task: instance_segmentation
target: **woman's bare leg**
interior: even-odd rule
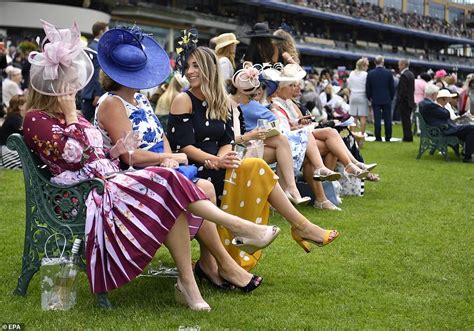
[[[365,116],[361,116],[359,117],[360,123],[360,130],[363,135],[365,134],[367,121],[367,117]]]
[[[199,259],[199,265],[208,277],[210,277],[213,282],[218,285],[222,285],[225,279],[236,286],[243,287],[249,283],[253,276],[236,263],[225,249],[218,234],[215,224],[205,221],[204,221],[199,232],[200,232],[200,241],[202,246],[206,246],[206,250],[210,252],[217,262],[216,267],[212,266],[209,267],[203,260]]]
[[[313,180],[314,168],[309,162],[305,162],[303,165],[303,174],[306,182],[307,182],[315,196],[316,201],[321,202],[327,200],[322,184],[322,182]]]
[[[282,134],[269,138],[264,141],[266,150],[268,145],[268,147],[274,149],[274,156],[275,157],[271,158],[273,155],[269,154],[267,155],[268,159],[264,155],[264,159],[267,163],[271,163],[277,161],[278,174],[281,178],[283,183],[282,188],[296,198],[300,198],[301,196],[297,188],[295,180],[293,165],[293,160],[289,142],[287,137]]]
[[[272,191],[269,196],[268,200],[273,207],[293,226],[299,228],[296,230],[300,236],[304,238],[313,240],[317,242],[322,242],[325,234],[325,230],[318,226],[312,223],[292,205],[286,197],[283,191],[277,183],[275,187]],[[335,236],[334,232],[330,239],[331,239]],[[311,181],[313,181],[311,177]]]
[[[223,283],[223,280],[219,277],[218,272],[218,265],[216,260],[212,253],[209,249],[209,244],[206,243],[208,237],[207,232],[209,231],[209,227],[213,226],[215,230],[215,225],[208,222],[204,221],[197,234],[196,238],[200,246],[200,251],[199,264],[206,273],[212,279],[214,283],[219,285]],[[196,184],[199,188],[203,190],[209,198],[212,203],[216,205],[216,196],[214,187],[212,183],[207,180],[200,179]]]
[[[191,262],[191,250],[189,238],[188,222],[185,213],[181,213],[165,239],[164,244],[169,250],[177,267],[180,281],[193,303],[205,302],[201,295],[193,274]]]
[[[328,151],[335,155],[339,161],[343,163],[344,166],[348,165],[351,161],[347,153],[347,148],[337,130],[330,128],[319,129],[313,130],[313,137],[317,140],[324,142]]]

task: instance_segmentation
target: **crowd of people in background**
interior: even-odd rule
[[[210,307],[202,297],[194,277],[206,279],[217,288],[252,292],[262,284],[263,278],[249,272],[261,260],[261,250],[272,243],[281,229],[268,225],[270,206],[274,207],[290,225],[292,238],[308,253],[312,245],[323,246],[335,241],[340,232],[319,227],[294,207],[312,202],[313,208],[336,212],[341,210],[341,201],[334,188],[357,185],[360,194],[362,180],[379,181],[372,171],[378,164],[365,162],[359,146],[368,135],[367,122],[372,116],[375,122],[375,141],[382,141],[381,122],[383,117],[386,143],[392,140],[391,122],[398,113],[403,127],[403,142],[413,142],[411,117],[419,102],[422,114],[433,107],[450,121],[451,116],[471,121],[474,110],[474,77],[470,76],[464,87],[456,86],[457,78],[443,70],[421,74],[416,80],[406,59],[399,60],[399,76],[385,68],[382,55],[375,58],[375,68],[368,72],[370,60],[360,58],[347,78],[328,68],[307,73],[300,65],[301,60],[291,34],[283,30],[272,31],[266,22],[257,23],[245,35],[251,40],[241,63],[236,57],[236,45],[240,42],[234,33],[224,33],[211,40],[211,48],[198,44],[198,32],[194,29],[183,31],[178,43],[177,58],[173,62],[158,43],[136,26],[109,29],[106,23],[97,22],[92,29],[94,38],[87,49],[80,43],[78,26],[74,24],[68,33],[57,34],[55,26],[43,21],[47,38],[57,52],[71,47],[69,66],[74,70],[60,70],[52,78],[44,79],[45,72],[66,65],[53,62],[56,57],[45,57],[41,49],[24,55],[31,66],[31,78],[25,67],[18,68],[12,58],[5,62],[5,71],[3,103],[7,105],[7,114],[0,132],[3,167],[11,167],[16,154],[4,146],[10,133],[23,133],[27,144],[50,169],[55,183],[68,184],[93,176],[108,181],[104,197],[94,196],[87,201],[87,244],[86,259],[91,290],[96,293],[112,290],[129,282],[142,271],[162,244],[168,245],[180,274],[175,286],[176,300],[195,310],[210,311]],[[460,124],[447,133],[466,141],[465,162],[472,163],[474,128],[471,124]],[[199,240],[201,257],[192,271],[189,237]],[[104,234],[103,223],[114,230],[106,235],[113,245],[106,245],[100,239]],[[117,253],[118,241],[128,256]],[[136,230],[148,229],[136,238]],[[438,99],[432,86],[441,91]],[[102,265],[94,264],[100,258]]]
[[[368,20],[380,22],[380,23],[401,26],[407,28],[434,32],[459,37],[472,37],[473,30],[469,28],[465,28],[461,21],[448,22],[444,18],[440,18],[429,16],[420,15],[419,13],[404,13],[399,9],[386,6],[382,7],[367,2],[350,0],[338,0],[334,1],[330,0],[287,0],[287,2],[296,4],[316,9]]]

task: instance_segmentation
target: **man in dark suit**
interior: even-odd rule
[[[384,118],[385,136],[385,141],[389,142],[392,136],[392,127],[391,104],[395,92],[393,76],[391,72],[384,68],[384,57],[378,54],[375,59],[376,68],[370,71],[367,76],[366,85],[366,93],[367,97],[371,102],[374,115],[375,137],[377,141],[382,141],[381,136],[381,119]]]
[[[95,112],[95,108],[100,97],[104,93],[99,82],[99,76],[100,68],[97,57],[97,48],[98,42],[100,38],[108,29],[107,23],[101,22],[97,22],[92,26],[92,31],[94,38],[87,46],[94,51],[88,53],[92,56],[92,60],[94,67],[94,73],[90,82],[86,85],[82,91],[81,100],[82,112],[84,116],[87,120],[92,121]]]
[[[427,84],[425,88],[425,99],[419,103],[419,110],[425,121],[432,126],[444,126],[443,134],[456,136],[465,143],[465,156],[463,162],[468,163],[474,163],[473,155],[474,153],[474,125],[457,125],[451,120],[449,111],[444,107],[455,94],[451,94],[451,92],[446,89],[439,90],[439,88],[433,84]]]
[[[397,93],[397,104],[396,108],[399,113],[401,117],[402,124],[403,130],[403,141],[408,142],[412,142],[413,140],[411,124],[411,119],[412,113],[416,107],[414,99],[414,84],[415,78],[413,73],[409,69],[409,59],[401,59],[399,62],[400,77],[399,82]]]

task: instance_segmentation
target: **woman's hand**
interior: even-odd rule
[[[62,95],[57,97],[58,99],[58,103],[61,111],[64,115],[67,124],[69,124],[74,123],[78,121],[76,106],[75,99],[75,93],[71,93],[73,94]]]
[[[175,160],[171,158],[166,158],[160,165],[160,166],[168,168],[177,168],[179,167],[179,163]]]
[[[240,160],[238,157],[236,152],[232,151],[231,151],[219,157],[215,160],[205,160],[204,166],[209,169],[217,170],[220,169],[238,168],[240,164]]]
[[[172,156],[172,158],[169,158],[175,161],[179,164],[182,164],[187,165],[188,163],[188,159],[186,154],[184,153],[173,153]]]
[[[265,140],[266,138],[267,130],[264,128],[255,128],[255,129],[247,133],[246,135],[248,138],[246,139],[247,141],[252,140]]]

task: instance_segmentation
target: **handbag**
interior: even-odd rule
[[[76,300],[76,283],[79,268],[72,257],[64,255],[67,243],[67,237],[62,233],[54,233],[47,238],[44,248],[45,256],[41,261],[40,271],[41,293],[41,304],[42,310],[68,310],[75,306]],[[60,251],[59,256],[53,257],[49,256],[47,247],[49,242],[54,238],[58,252]],[[63,237],[62,248],[61,244],[58,240],[58,237]]]

